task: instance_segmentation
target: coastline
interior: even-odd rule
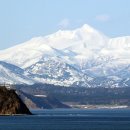
[[[84,109],[130,109],[130,106],[124,105],[69,105],[73,108]]]

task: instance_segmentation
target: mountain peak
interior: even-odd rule
[[[80,29],[83,30],[87,30],[85,31],[91,32],[95,31],[95,29],[89,25],[88,24],[84,24]]]
[[[84,25],[76,29],[70,30],[59,30],[55,33],[50,35],[56,36],[67,36],[68,38],[68,34],[69,35],[73,36],[75,33],[75,32],[79,31],[77,32],[81,31],[79,32],[88,32],[92,33],[93,32],[99,32],[91,26],[87,24],[84,24]],[[56,35],[54,35],[54,34],[55,34]]]

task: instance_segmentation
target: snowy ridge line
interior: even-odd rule
[[[0,51],[0,61],[4,61],[0,63],[0,79],[8,83],[24,83],[31,84],[36,82],[53,84],[56,85],[65,86],[70,87],[68,86],[99,87],[124,87],[129,86],[130,82],[130,36],[127,36],[115,38],[110,38],[106,36],[89,25],[85,24],[80,28],[73,30],[60,30],[53,34],[47,36],[41,37],[36,37],[24,43],[15,46],[5,50]]]

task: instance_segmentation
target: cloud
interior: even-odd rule
[[[62,20],[61,20],[58,25],[59,27],[65,29],[63,28],[67,28],[70,24],[70,20],[66,18]]]
[[[107,14],[101,14],[96,16],[96,20],[102,22],[108,22],[110,20],[110,16]]]

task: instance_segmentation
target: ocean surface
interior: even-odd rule
[[[12,116],[0,116],[0,130],[130,130],[130,109],[97,109],[89,110],[71,109],[57,109],[53,110],[43,110],[37,111],[39,110],[32,111],[34,115]]]

